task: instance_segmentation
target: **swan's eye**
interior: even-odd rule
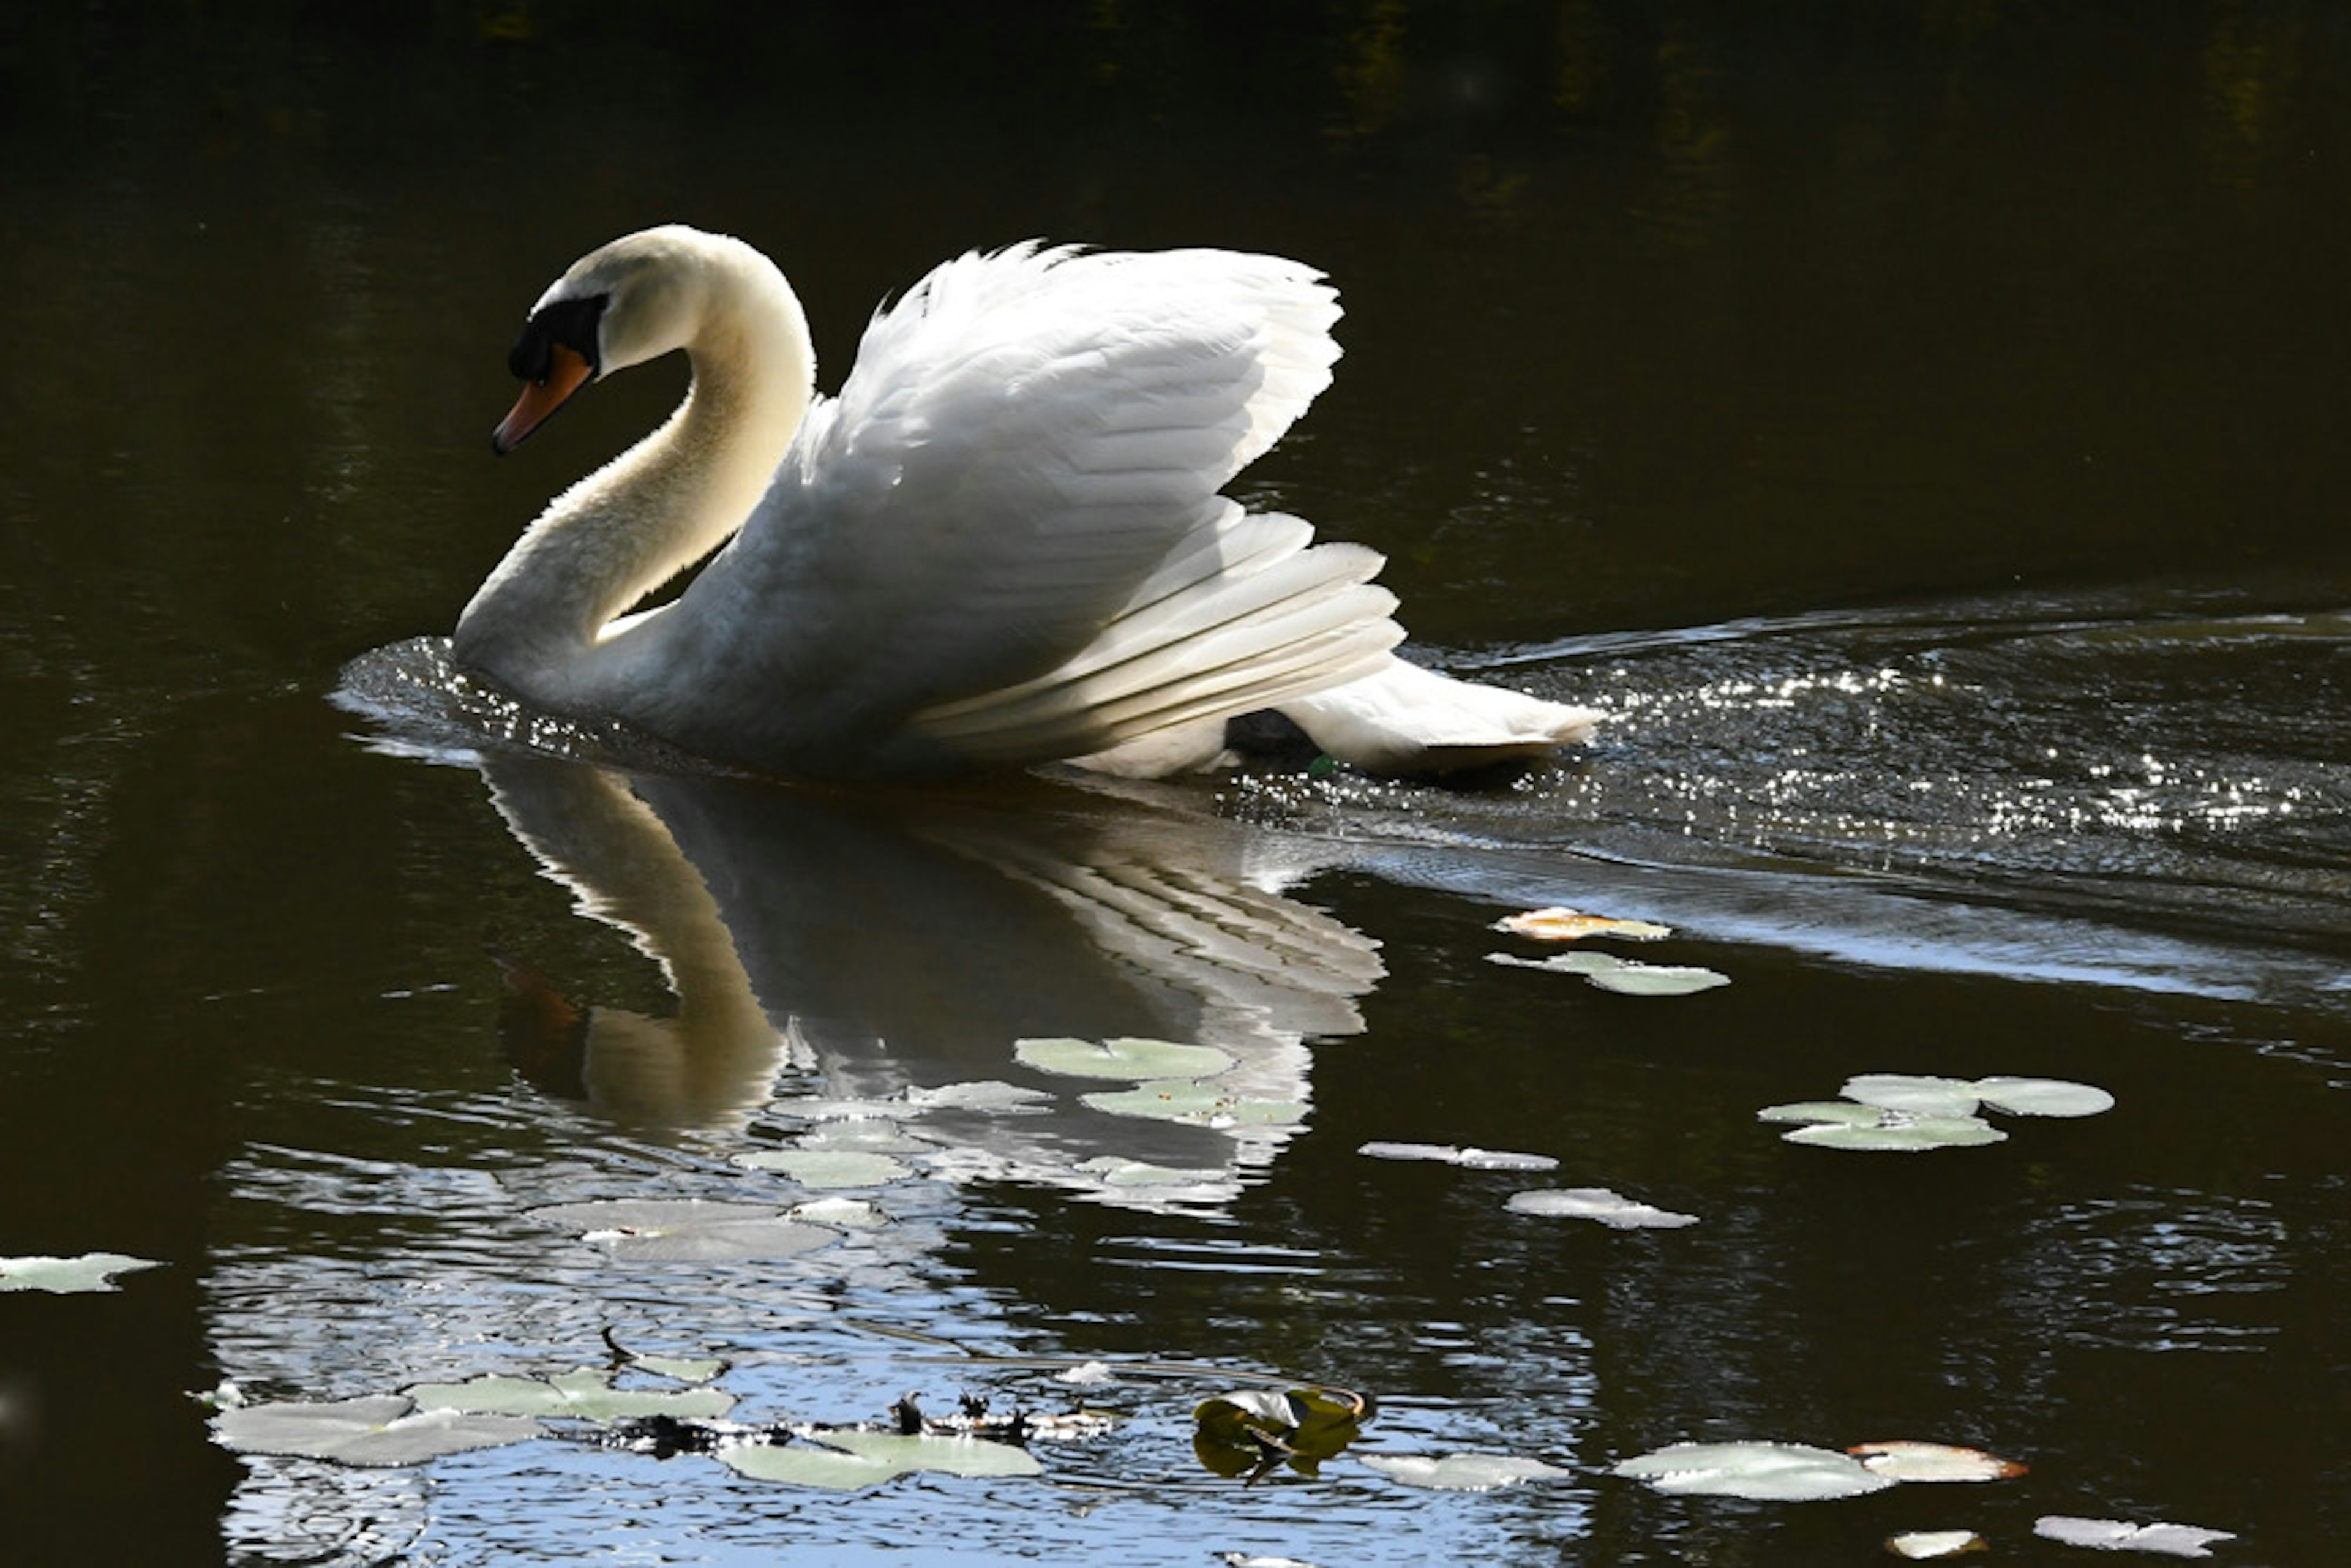
[[[588,363],[592,374],[601,373],[600,322],[610,297],[601,294],[590,297],[559,300],[543,307],[530,317],[508,358],[509,370],[517,379],[541,384],[552,370],[554,348],[559,345],[570,349]]]

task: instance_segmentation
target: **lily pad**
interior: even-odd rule
[[[1654,923],[1587,915],[1569,908],[1556,906],[1510,915],[1495,923],[1494,929],[1541,940],[1573,941],[1594,935],[1645,941],[1659,940],[1671,935],[1671,927]]]
[[[891,1464],[901,1473],[926,1471],[968,1478],[1035,1476],[1042,1473],[1042,1465],[1025,1449],[1015,1444],[970,1437],[841,1429],[813,1433],[817,1440],[872,1461]]]
[[[1827,1123],[1861,1126],[1876,1126],[1886,1119],[1882,1108],[1844,1100],[1783,1103],[1768,1107],[1757,1113],[1758,1120],[1778,1123]]]
[[[2035,1521],[2033,1531],[2037,1536],[2068,1544],[2105,1551],[2129,1551],[2192,1558],[2208,1558],[2212,1554],[2205,1549],[2210,1543],[2235,1539],[2235,1533],[2168,1522],[2135,1525],[2126,1521],[2064,1516],[2044,1516]]]
[[[225,1411],[213,1420],[214,1437],[225,1447],[243,1453],[311,1457],[355,1466],[394,1467],[422,1463],[443,1455],[528,1440],[547,1434],[538,1420],[518,1416],[470,1414],[448,1409],[419,1410],[403,1396],[373,1396],[327,1403],[287,1403],[252,1405]]]
[[[1078,1168],[1098,1177],[1106,1187],[1161,1187],[1193,1186],[1221,1182],[1225,1173],[1211,1169],[1165,1166],[1113,1155],[1101,1155],[1081,1163]]]
[[[820,1189],[868,1187],[885,1185],[914,1174],[911,1168],[893,1156],[868,1149],[795,1147],[737,1156],[733,1163],[742,1167],[779,1173],[803,1186]]]
[[[1984,1103],[2001,1111],[2019,1114],[2072,1118],[2097,1114],[2112,1108],[2116,1103],[2113,1093],[2095,1086],[2056,1080],[1994,1076],[1977,1080],[1972,1086]]]
[[[1217,1128],[1238,1125],[1292,1125],[1303,1122],[1308,1111],[1304,1103],[1249,1099],[1221,1092],[1214,1085],[1189,1079],[1150,1082],[1125,1092],[1088,1093],[1080,1097],[1083,1104],[1113,1114],[1158,1119]]]
[[[1698,1216],[1669,1211],[1625,1197],[1607,1188],[1584,1187],[1526,1191],[1511,1195],[1505,1207],[1512,1212],[1543,1217],[1593,1219],[1614,1228],[1674,1228],[1699,1223]]]
[[[1888,1551],[1907,1560],[1931,1560],[1988,1550],[1988,1544],[1981,1536],[1971,1531],[1956,1530],[1938,1531],[1911,1531],[1890,1537],[1886,1543]]]
[[[1070,1038],[1024,1039],[1015,1041],[1015,1059],[1039,1071],[1061,1075],[1141,1082],[1153,1080],[1196,1079],[1222,1073],[1233,1065],[1234,1058],[1217,1047],[1120,1036],[1099,1043]]]
[[[1437,1490],[1482,1491],[1531,1480],[1565,1479],[1573,1472],[1539,1460],[1490,1454],[1456,1453],[1440,1458],[1414,1455],[1364,1455],[1363,1463],[1405,1485]]]
[[[887,1215],[872,1203],[862,1199],[841,1197],[833,1197],[810,1200],[796,1205],[788,1212],[790,1219],[843,1229],[871,1229],[883,1228],[890,1222]]]
[[[629,1358],[631,1364],[652,1375],[690,1384],[706,1383],[726,1370],[728,1363],[721,1357],[679,1357],[655,1354],[630,1352]]]
[[[1579,975],[1590,985],[1618,994],[1658,997],[1689,995],[1729,984],[1729,977],[1702,967],[1654,965],[1622,959],[1602,952],[1575,952],[1532,961],[1500,953],[1487,954],[1488,960],[1502,965]]]
[[[1848,1150],[1877,1152],[1917,1152],[1948,1147],[1980,1146],[2004,1141],[2008,1134],[1974,1116],[1914,1116],[1898,1111],[1883,1111],[1877,1121],[1863,1124],[1846,1122],[1821,1123],[1796,1128],[1783,1134],[1783,1141]]]
[[[1980,1098],[1972,1082],[1933,1076],[1871,1072],[1849,1078],[1840,1091],[1846,1098],[1864,1104],[1901,1112],[1918,1117],[1945,1118],[1968,1117],[1974,1113]]]
[[[626,1200],[555,1206],[529,1211],[540,1222],[574,1231],[620,1260],[637,1261],[718,1261],[787,1259],[838,1241],[838,1231],[790,1221],[768,1207],[688,1200]]]
[[[906,1472],[903,1469],[888,1461],[810,1444],[726,1443],[714,1450],[714,1457],[729,1469],[750,1479],[848,1491],[881,1484]]]
[[[622,1390],[612,1387],[609,1372],[585,1367],[542,1380],[488,1374],[460,1384],[418,1385],[405,1391],[419,1407],[471,1413],[568,1417],[599,1422],[657,1415],[702,1418],[722,1416],[735,1405],[734,1396],[714,1388]]]
[[[1548,1155],[1421,1144],[1374,1141],[1361,1145],[1357,1153],[1367,1157],[1403,1161],[1426,1161],[1446,1163],[1473,1169],[1540,1171],[1556,1169],[1560,1161]]]
[[[1657,1490],[1668,1493],[1721,1495],[1764,1500],[1807,1500],[1863,1495],[1897,1484],[1892,1478],[1875,1474],[1847,1454],[1801,1445],[1767,1442],[1676,1444],[1618,1464],[1612,1473],[1646,1480]]]
[[[1369,1417],[1370,1404],[1363,1396],[1338,1388],[1298,1387],[1286,1390],[1259,1388],[1226,1393],[1203,1401],[1195,1408],[1195,1454],[1214,1473],[1229,1477],[1261,1475],[1282,1461],[1304,1474],[1313,1474],[1320,1462],[1342,1453],[1360,1434],[1361,1423]]]
[[[160,1260],[147,1260],[118,1253],[100,1251],[68,1258],[37,1255],[0,1259],[0,1291],[40,1291],[55,1293],[94,1293],[118,1291],[113,1275],[163,1266]]]
[[[1033,1111],[1050,1103],[1055,1097],[1048,1092],[999,1081],[987,1080],[943,1085],[935,1088],[910,1087],[904,1092],[907,1103],[918,1111],[956,1110],[998,1113]]]
[[[1914,1441],[1887,1441],[1850,1446],[1846,1451],[1873,1472],[1904,1482],[1984,1482],[2018,1477],[2029,1472],[2026,1465],[1974,1448]]]

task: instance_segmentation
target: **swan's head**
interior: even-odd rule
[[[508,361],[512,374],[528,384],[512,410],[493,433],[494,450],[509,452],[582,387],[601,377],[686,346],[694,340],[708,310],[715,263],[741,243],[677,225],[639,232],[607,245],[576,262],[535,304]]]

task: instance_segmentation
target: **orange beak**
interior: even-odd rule
[[[543,378],[528,383],[515,405],[493,433],[493,450],[500,455],[509,453],[589,381],[592,370],[583,356],[559,342],[551,347],[548,373]]]

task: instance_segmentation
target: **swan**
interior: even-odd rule
[[[586,385],[678,349],[691,363],[690,388],[665,423],[551,501],[472,596],[450,639],[453,662],[531,707],[577,720],[616,721],[712,762],[810,778],[915,776],[1061,760],[1126,776],[1162,776],[1218,761],[1228,716],[1278,708],[1333,757],[1383,771],[1446,770],[1588,738],[1597,714],[1446,677],[1397,659],[1394,596],[1372,582],[1383,558],[1358,544],[1319,542],[1301,518],[1244,510],[1219,489],[1281,435],[1331,379],[1336,296],[1310,267],[1277,257],[1203,249],[1122,254],[1029,244],[945,262],[872,320],[838,395],[815,393],[813,350],[800,302],[769,258],[734,237],[670,225],[619,238],[577,261],[536,301],[508,362],[524,391],[492,438],[507,454]],[[704,569],[667,602],[633,608],[705,555]]]

